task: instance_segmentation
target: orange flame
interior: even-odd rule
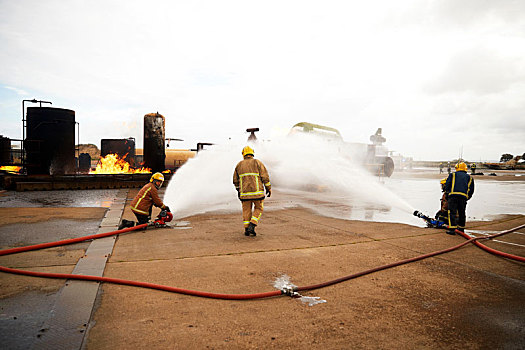
[[[0,170],[2,170],[6,171],[10,173],[19,173],[21,169],[21,167],[17,166],[0,166]]]
[[[95,170],[90,170],[89,174],[109,174],[132,173],[151,173],[151,169],[142,167],[138,169],[133,169],[130,164],[121,158],[116,154],[109,154],[104,157],[100,158]]]

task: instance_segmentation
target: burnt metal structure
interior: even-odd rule
[[[0,135],[0,166],[12,164],[11,153],[11,141],[9,138],[5,137],[2,135]]]
[[[122,159],[129,163],[131,167],[135,167],[136,143],[134,138],[131,137],[127,139],[101,139],[101,157],[104,157],[109,154],[116,154]]]
[[[145,114],[144,119],[144,149],[143,153],[144,161],[144,167],[152,169],[152,172],[161,172],[165,170],[165,117],[158,113]]]
[[[78,169],[80,173],[88,173],[91,168],[91,157],[89,153],[80,153],[79,157],[78,158]]]
[[[54,175],[73,174],[76,172],[75,155],[75,111],[66,109],[47,107],[28,107],[26,119],[24,119],[26,126],[24,143],[25,163],[27,174],[47,174]]]
[[[246,129],[246,132],[250,132],[250,134],[247,140],[247,141],[251,141],[253,142],[257,141],[257,136],[256,138],[255,132],[258,132],[259,130],[259,128],[250,128]]]

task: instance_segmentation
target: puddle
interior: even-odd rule
[[[426,226],[425,221],[413,216],[412,211],[405,211],[396,206],[382,205],[367,203],[348,196],[335,196],[331,193],[300,191],[288,191],[284,193],[279,193],[273,202],[265,203],[265,209],[272,210],[284,208],[302,207],[310,209],[323,216],[349,220],[403,223],[422,227]],[[525,215],[525,183],[521,182],[484,181],[477,181],[474,195],[467,205],[467,221],[488,221],[501,214],[518,214]],[[432,218],[440,207],[441,192],[439,180],[433,179],[391,179],[384,179],[384,186],[408,203],[416,210],[420,211]]]

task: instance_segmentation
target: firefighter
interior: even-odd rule
[[[271,197],[271,186],[268,172],[263,163],[259,160],[254,158],[254,151],[249,145],[242,149],[243,160],[236,165],[233,177],[233,183],[238,193],[238,197],[242,204],[243,221],[245,229],[245,236],[256,236],[255,228],[261,218],[264,206],[265,192],[267,197]]]
[[[448,194],[448,204],[449,226],[447,233],[448,234],[454,235],[456,229],[464,233],[464,231],[466,220],[466,206],[467,202],[472,196],[474,192],[474,180],[467,172],[467,166],[463,161],[455,165],[456,171],[448,176],[445,185],[445,190]]]
[[[443,173],[443,164],[442,161],[439,165],[440,174]]]
[[[158,191],[164,182],[164,178],[163,174],[157,172],[151,176],[150,181],[140,190],[131,203],[131,209],[137,219],[137,226],[146,223],[151,219],[152,207],[155,206],[167,211],[170,212],[169,207],[164,204],[158,195]],[[119,230],[126,227],[133,227],[136,222],[123,219],[119,227]]]
[[[443,193],[440,202],[441,200],[441,205],[440,210],[436,213],[435,218],[437,220],[441,221],[445,223],[448,223],[449,219],[448,218],[448,194],[445,190],[445,185],[447,178],[445,178],[440,181],[442,193]]]
[[[475,175],[476,171],[476,167],[477,167],[475,163],[472,163],[471,166],[471,174],[474,175]]]

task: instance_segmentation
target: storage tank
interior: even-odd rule
[[[152,169],[152,172],[161,172],[165,170],[165,117],[158,113],[145,114],[144,119],[144,149],[143,153],[144,159],[144,167]]]
[[[122,159],[129,163],[131,167],[135,167],[135,138],[129,138],[127,139],[101,139],[101,157],[104,157],[109,154],[116,154]]]
[[[195,157],[197,152],[185,149],[167,149],[166,152],[166,156],[165,165],[166,169],[172,170],[176,170],[184,164],[191,158]]]
[[[73,174],[76,172],[75,159],[75,112],[72,110],[48,107],[28,107],[26,121],[26,138],[24,141],[24,147],[26,154],[26,165],[28,174],[49,174],[54,175]]]
[[[1,135],[0,136],[0,166],[5,165],[11,164],[12,163],[11,154],[11,140],[8,138]]]

